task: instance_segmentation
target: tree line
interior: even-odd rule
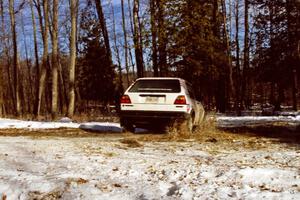
[[[71,116],[87,112],[91,109],[100,109],[101,105],[118,104],[119,97],[135,78],[147,76],[175,76],[184,78],[193,84],[197,98],[203,102],[207,109],[216,110],[220,112],[235,111],[238,115],[243,110],[248,110],[257,105],[273,105],[275,110],[280,110],[285,105],[296,111],[299,105],[300,43],[300,2],[295,0],[196,0],[72,0],[68,1],[48,0],[0,0],[0,113],[3,117],[8,115],[23,116],[28,115],[36,117],[43,115],[51,115],[54,119],[59,115]]]

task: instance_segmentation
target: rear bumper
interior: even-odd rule
[[[176,112],[156,111],[121,111],[120,113],[120,117],[122,118],[126,118],[126,120],[129,120],[133,123],[150,123],[154,121],[162,122],[166,122],[171,120],[174,119],[184,119],[188,118],[189,114],[184,112]]]

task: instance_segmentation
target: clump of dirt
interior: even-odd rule
[[[133,148],[143,147],[143,144],[142,144],[135,139],[131,138],[125,138],[120,141],[122,144],[126,144],[128,146],[126,147]]]
[[[63,194],[63,191],[57,190],[55,190],[47,193],[43,193],[36,191],[32,191],[28,193],[28,199],[31,200],[54,200],[61,199]]]
[[[69,186],[75,183],[76,184],[80,185],[84,184],[88,182],[88,180],[81,178],[68,178],[66,182],[66,185]]]

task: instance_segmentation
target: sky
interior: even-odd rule
[[[31,14],[29,0],[27,2],[21,11],[16,13],[17,33],[19,49],[20,56],[25,56],[25,52],[27,48],[28,53],[28,57],[33,57],[34,48],[33,43],[33,32]],[[112,17],[110,1],[114,8],[115,19],[116,23],[116,29],[117,33],[120,33],[122,29],[121,18],[121,5],[120,0],[103,0],[102,3],[104,11],[106,18],[107,25],[110,36],[112,39]],[[66,0],[60,1],[59,8],[60,9],[59,16],[59,36],[60,34],[59,40],[60,50],[63,52],[68,52],[68,38],[66,35],[68,32],[64,26],[65,22],[69,20],[69,11],[68,4]],[[6,34],[10,34],[10,20],[8,10],[8,1],[4,1],[5,16],[4,21],[5,22]],[[42,43],[40,29],[38,25],[38,15],[35,9],[35,21],[37,25],[38,33],[37,32],[38,40],[38,44],[41,54],[42,52]],[[85,0],[80,0],[80,10],[85,6]],[[15,1],[15,10],[17,10],[20,4],[19,0]],[[124,0],[125,5],[127,10],[127,0]],[[66,4],[60,3],[62,2],[66,2]]]

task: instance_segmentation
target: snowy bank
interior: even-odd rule
[[[50,129],[69,128],[82,129],[87,131],[100,132],[113,132],[118,133],[123,132],[123,130],[119,123],[107,122],[94,122],[78,123],[74,123],[69,119],[64,118],[57,122],[28,121],[0,118],[0,129]],[[298,130],[300,126],[300,114],[295,116],[239,116],[241,117],[233,116],[217,116],[215,120],[216,120],[216,126],[219,128],[237,128],[241,127],[264,126],[268,126],[278,124],[294,130]],[[146,130],[138,129],[137,128],[136,132],[143,132]]]
[[[68,122],[70,123],[60,122],[49,122],[33,121],[29,121],[10,119],[0,118],[0,129],[49,129],[68,128],[79,128],[80,124],[76,123]]]
[[[119,133],[123,132],[123,130],[119,123],[103,122],[104,123],[98,122],[90,122],[86,123],[82,123],[79,127],[81,129],[89,131],[100,132],[112,132]]]
[[[272,125],[277,123],[278,124],[280,123],[288,127],[292,127],[297,128],[300,124],[300,115],[296,115],[298,116],[238,116],[240,117],[233,116],[235,117],[229,116],[220,116],[216,118],[216,123],[217,127],[222,128],[247,127],[250,126],[263,126]]]
[[[121,128],[119,123],[105,122],[98,122],[78,123],[74,123],[68,120],[61,120],[58,122],[51,122],[31,121],[17,120],[0,118],[0,129],[35,129],[33,130],[40,129],[52,129],[67,128],[82,129],[87,131],[100,132],[114,132],[119,133],[123,131],[123,129]]]

